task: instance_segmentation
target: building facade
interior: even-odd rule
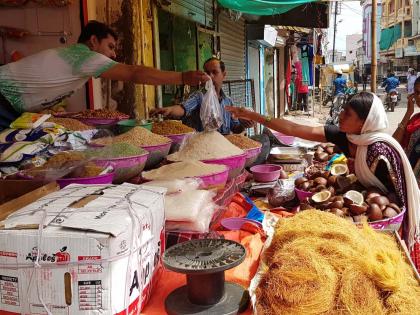
[[[357,63],[356,62],[357,56],[356,56],[358,45],[359,40],[362,39],[362,34],[352,34],[350,35],[346,35],[346,53],[345,58],[346,56],[346,62],[353,64]]]

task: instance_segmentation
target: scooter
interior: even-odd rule
[[[385,105],[387,111],[394,112],[395,106],[397,106],[399,101],[399,94],[397,90],[392,90],[387,93],[385,102],[384,106]]]

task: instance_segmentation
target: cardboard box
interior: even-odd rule
[[[129,184],[117,185],[71,185],[62,190],[50,194],[24,207],[8,216],[0,225],[0,314],[49,314],[103,314],[127,314],[138,314],[148,299],[161,265],[161,255],[164,249],[164,189],[153,187],[145,187]]]

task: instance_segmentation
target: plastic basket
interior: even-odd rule
[[[144,168],[149,155],[149,153],[145,153],[141,155],[125,157],[104,159],[95,159],[94,162],[98,165],[104,167],[111,165],[115,171],[115,175],[113,179],[113,184],[119,184],[124,182],[140,174]]]
[[[170,141],[169,143],[151,146],[143,146],[142,148],[148,151],[149,153],[148,159],[147,159],[145,167],[146,170],[150,169],[156,166],[164,160],[169,153],[170,149],[171,149],[172,141]]]
[[[242,153],[244,154],[224,158],[218,159],[216,159],[202,160],[203,163],[212,164],[226,165],[229,169],[229,179],[231,179],[241,174],[245,166],[246,158],[246,153]]]

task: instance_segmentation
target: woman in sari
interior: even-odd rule
[[[331,142],[337,145],[347,157],[355,159],[355,173],[361,184],[367,187],[376,187],[385,193],[394,193],[399,204],[406,209],[402,227],[403,238],[410,249],[413,250],[414,246],[418,242],[419,230],[419,220],[420,194],[412,168],[406,155],[400,144],[391,136],[383,132],[388,126],[388,121],[382,101],[374,94],[366,92],[358,93],[344,106],[339,118],[339,126],[328,125],[315,127],[298,124],[281,118],[275,119],[268,116],[263,116],[240,107],[226,107],[237,118],[252,120],[284,134],[319,142]]]
[[[420,106],[420,77],[415,80],[414,86],[414,92],[407,97],[408,100],[407,105],[407,111],[395,132],[394,131],[393,137],[401,144],[405,151],[413,168],[415,168],[420,156],[420,113],[418,113],[413,116],[415,105]]]

